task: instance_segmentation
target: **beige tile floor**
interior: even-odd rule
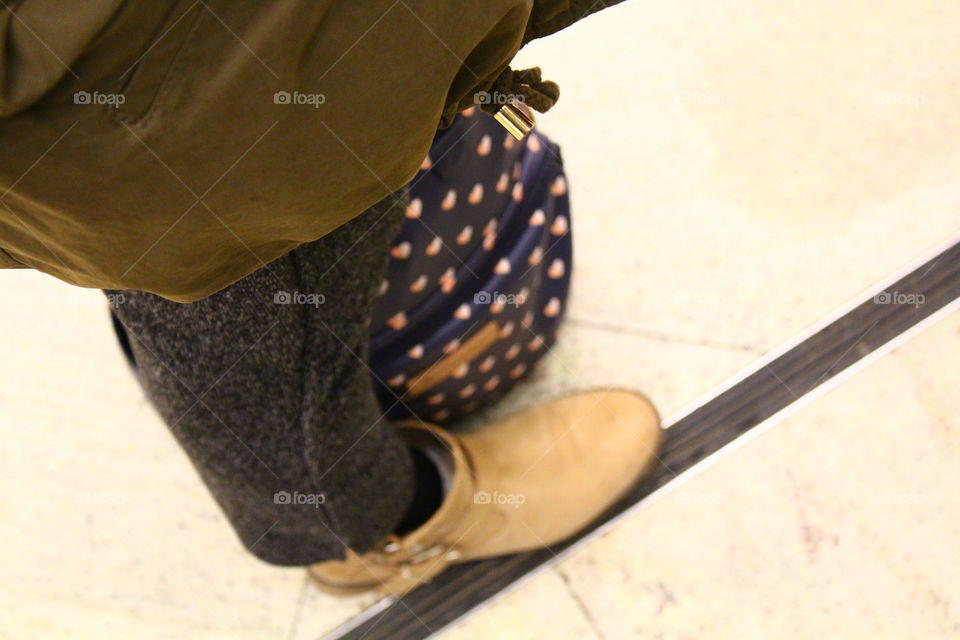
[[[562,639],[805,638],[960,638],[960,555],[956,552],[960,531],[960,394],[960,370],[947,364],[960,358],[960,312],[956,311],[890,353],[869,364],[838,385],[761,433],[633,511],[608,533],[575,549],[571,554],[441,636],[450,640],[481,638]]]
[[[669,415],[931,246],[959,231],[960,87],[949,61],[958,58],[960,17],[948,2],[792,2],[773,5],[733,0],[726,3],[629,2],[523,51],[520,64],[538,64],[563,88],[563,99],[541,123],[563,146],[574,198],[577,269],[565,338],[533,380],[494,413],[574,389],[614,385],[644,390]],[[857,603],[869,618],[899,617],[873,635],[903,637],[898,624],[945,635],[958,602],[926,562],[913,562],[921,547],[947,571],[948,499],[937,492],[957,444],[911,448],[916,465],[892,455],[900,451],[866,438],[880,417],[935,432],[936,416],[949,417],[948,359],[931,357],[927,369],[880,362],[849,384],[883,384],[882,367],[893,368],[890,387],[835,392],[621,525],[554,570],[546,571],[451,634],[458,637],[684,637],[704,626],[722,636],[765,628],[810,635],[831,625],[856,638]],[[3,355],[0,359],[0,484],[0,638],[314,638],[371,603],[369,599],[334,600],[317,593],[298,570],[270,568],[247,556],[123,366],[98,293],[73,289],[35,273],[1,273]],[[897,492],[894,476],[924,482],[904,491],[947,505],[854,503],[846,492],[864,491],[877,469],[898,468],[882,491]],[[895,401],[897,410],[871,414],[863,406]],[[917,527],[903,547],[887,533]],[[797,620],[777,618],[777,607],[794,609]],[[824,593],[801,603],[801,588]],[[911,588],[898,593],[893,575]]]

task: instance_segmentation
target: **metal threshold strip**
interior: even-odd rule
[[[667,429],[661,461],[653,474],[636,491],[586,531],[570,541],[542,550],[453,566],[431,582],[398,599],[385,599],[325,636],[331,640],[422,640],[443,629],[577,544],[599,532],[651,494],[761,424],[819,388],[856,363],[897,340],[960,299],[960,238],[954,238],[872,289],[839,312],[756,363],[730,383],[665,423]]]

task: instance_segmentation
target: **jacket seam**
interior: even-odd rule
[[[18,260],[2,247],[0,247],[0,262],[3,262],[5,260],[10,262],[16,265],[24,268],[28,268],[28,265],[25,264]]]

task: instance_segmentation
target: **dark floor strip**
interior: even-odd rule
[[[960,297],[960,244],[953,245],[888,288],[889,301],[869,299],[675,423],[668,429],[661,461],[653,475],[632,495],[601,520],[596,526],[618,515],[701,460],[709,456],[870,353]],[[421,640],[445,627],[576,542],[578,538],[545,550],[454,566],[429,584],[412,592],[380,614],[369,619],[358,618],[356,625],[345,624],[334,637],[344,640]]]

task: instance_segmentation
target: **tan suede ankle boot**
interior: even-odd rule
[[[640,481],[653,468],[662,433],[656,411],[644,397],[631,392],[606,390],[577,394],[529,408],[475,432],[456,435],[432,426],[409,422],[398,425],[401,434],[411,446],[446,456],[453,473],[442,506],[426,523],[403,537],[391,536],[374,549],[360,555],[349,551],[347,559],[317,563],[308,569],[321,588],[332,593],[345,594],[374,589],[397,596],[434,577],[454,562],[478,559],[544,547],[562,541],[586,527]]]

